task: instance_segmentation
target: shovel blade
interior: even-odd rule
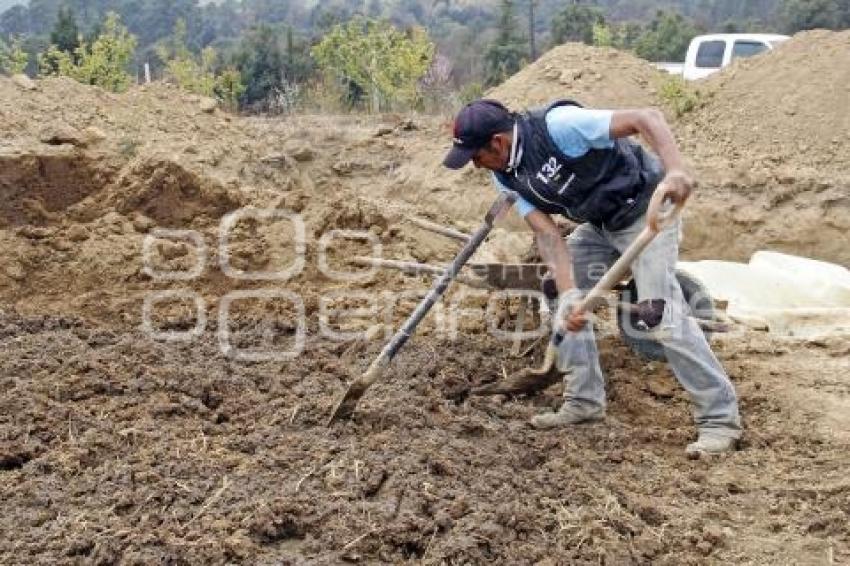
[[[547,372],[541,373],[533,369],[525,369],[517,372],[505,379],[494,383],[490,383],[473,389],[472,394],[477,396],[494,395],[515,395],[532,394],[546,389],[561,380],[561,374],[553,365]]]
[[[488,395],[505,394],[514,395],[526,393],[533,393],[545,389],[557,381],[560,376],[556,366],[557,346],[551,342],[546,348],[543,364],[538,368],[526,368],[515,373],[503,381],[489,384],[473,389],[471,394],[478,395]]]
[[[327,425],[329,426],[338,421],[349,419],[353,414],[359,401],[368,389],[380,376],[387,364],[384,355],[375,360],[375,361],[365,373],[351,383],[348,387],[345,393],[335,406]]]
[[[363,384],[358,379],[350,384],[342,398],[338,402],[335,407],[327,424],[329,426],[335,422],[342,420],[346,420],[350,418],[355,410],[360,399],[368,388],[368,384]]]

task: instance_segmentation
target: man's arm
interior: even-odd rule
[[[559,229],[549,215],[535,209],[524,217],[534,232],[541,255],[553,275],[560,296],[575,290],[575,285],[572,272],[572,264],[567,244],[561,236]],[[570,312],[565,321],[566,328],[573,332],[580,330],[587,323],[586,315],[581,312]]]
[[[535,209],[525,216],[527,222],[534,232],[538,247],[542,257],[547,264],[554,277],[559,294],[569,291],[575,287],[572,275],[571,260],[567,246],[557,226],[548,214]]]
[[[689,196],[695,186],[694,179],[686,172],[684,163],[672,132],[662,113],[655,109],[615,110],[611,117],[610,134],[612,138],[620,138],[638,134],[642,136],[660,158],[666,172],[664,182],[667,195],[675,202],[684,202]]]

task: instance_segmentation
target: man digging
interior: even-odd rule
[[[558,370],[565,373],[565,402],[557,412],[535,416],[530,422],[535,428],[546,429],[602,420],[606,410],[605,388],[592,326],[574,306],[601,275],[599,266],[610,266],[645,226],[648,202],[657,186],[673,203],[684,203],[694,188],[671,131],[661,113],[653,109],[615,110],[586,109],[571,101],[556,101],[547,107],[516,115],[495,100],[477,100],[464,107],[454,120],[453,147],[442,163],[452,169],[461,169],[471,160],[477,168],[489,169],[499,190],[516,192],[518,211],[534,231],[538,246],[554,278],[560,296],[555,324],[569,331],[558,350]],[[689,455],[732,451],[741,433],[736,394],[731,383],[695,321],[691,319],[675,274],[681,226],[678,220],[663,229],[631,266],[638,290],[638,313],[641,327],[658,336],[676,378],[691,397],[699,438],[685,449]],[[556,213],[580,224],[564,242],[552,217]],[[660,160],[627,138],[637,134],[642,135]]]

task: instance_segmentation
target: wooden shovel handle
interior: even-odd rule
[[[587,312],[593,309],[597,302],[603,298],[605,294],[616,286],[628,274],[632,264],[659,232],[663,228],[672,224],[683,210],[684,203],[675,204],[668,210],[662,210],[666,195],[663,187],[659,186],[654,193],[651,200],[646,214],[647,224],[638,236],[627,248],[605,274],[576,306],[576,310]]]

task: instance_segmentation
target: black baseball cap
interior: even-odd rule
[[[468,163],[476,151],[487,145],[494,134],[506,131],[512,128],[514,120],[514,116],[506,107],[496,100],[480,99],[467,104],[457,115],[453,125],[453,147],[443,161],[443,165],[451,169],[460,169]]]

